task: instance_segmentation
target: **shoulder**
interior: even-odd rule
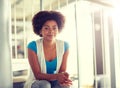
[[[60,40],[56,40],[59,41],[60,44],[60,42],[63,43],[64,47],[64,51],[67,51],[69,48],[69,43],[66,41]]]
[[[27,47],[29,48],[35,46],[36,46],[36,41],[32,41],[30,42],[29,42]]]
[[[64,41],[64,49],[66,52],[69,48],[69,43],[66,41]]]
[[[34,51],[35,52],[37,52],[36,47],[36,41],[32,41],[28,43],[30,44],[27,45],[27,49],[28,48]]]
[[[69,43],[66,41],[64,41],[64,46],[69,46]]]

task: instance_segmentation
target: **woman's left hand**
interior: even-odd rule
[[[66,77],[65,81],[61,83],[61,85],[66,86],[68,86],[72,85],[72,82],[69,78],[69,74],[66,72],[62,72]]]

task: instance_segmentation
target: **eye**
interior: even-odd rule
[[[54,28],[53,26],[53,30],[57,30],[59,28],[55,26]]]
[[[48,27],[44,27],[45,31],[46,30],[50,29]]]
[[[58,28],[54,27],[53,30],[56,30]]]

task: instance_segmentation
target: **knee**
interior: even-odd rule
[[[50,82],[46,81],[47,80],[42,80],[42,86],[44,86],[40,88],[51,88],[51,86]]]
[[[41,81],[37,80],[32,84],[32,87],[30,88],[51,88],[51,86],[50,82],[49,82],[45,80],[39,80]]]

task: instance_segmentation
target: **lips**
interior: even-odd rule
[[[55,36],[53,35],[49,34],[51,35],[46,35],[49,36]]]

